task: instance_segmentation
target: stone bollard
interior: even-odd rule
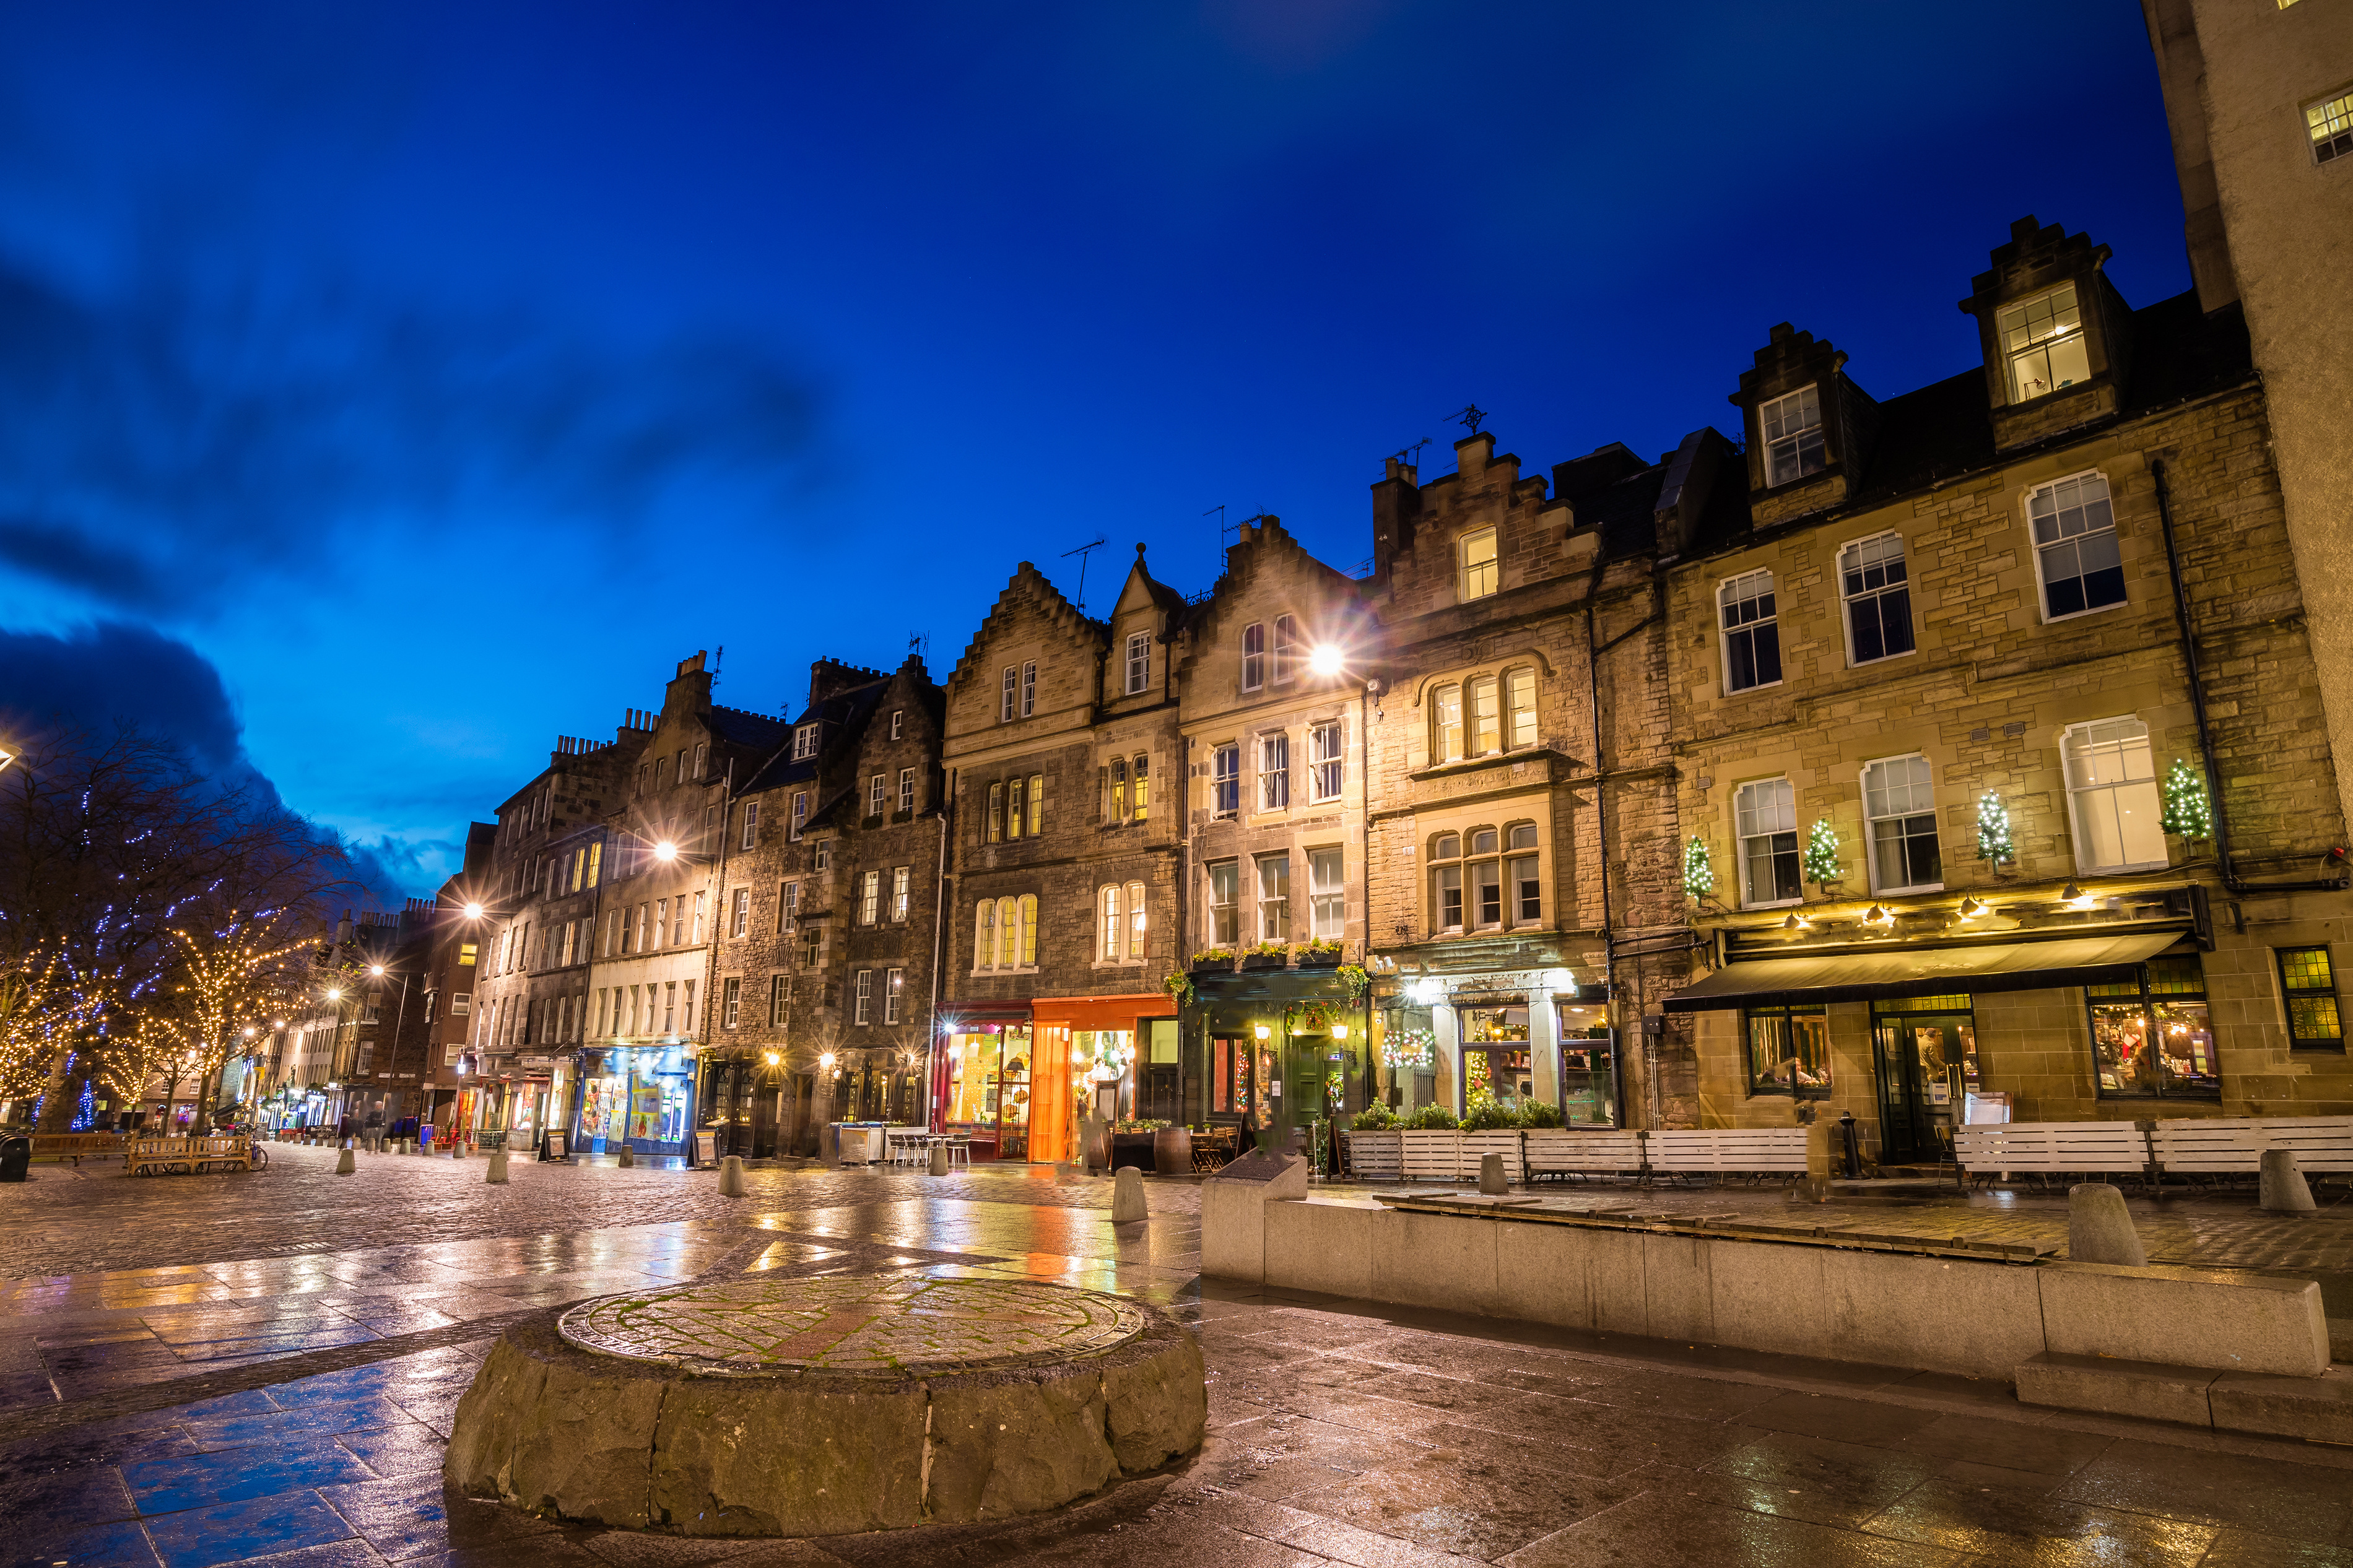
[[[454,1160],[463,1159],[467,1152],[467,1144],[464,1139],[452,1139],[448,1156]]]
[[[2075,1262],[2145,1267],[2147,1259],[2119,1189],[2109,1184],[2087,1183],[2072,1186],[2069,1194],[2069,1259]]]
[[[2316,1206],[2306,1182],[2298,1166],[2293,1150],[2267,1149],[2260,1153],[2259,1207],[2263,1212],[2277,1214],[2301,1214],[2316,1212]]]
[[[722,1159],[719,1169],[719,1190],[722,1195],[741,1196],[744,1194],[744,1165],[741,1156],[730,1154]]]
[[[486,1184],[508,1184],[510,1180],[508,1171],[508,1152],[504,1149],[493,1150],[490,1156],[486,1171]]]
[[[618,1151],[617,1163],[621,1168],[633,1168],[635,1164],[634,1155],[632,1148],[625,1141]]]
[[[936,1177],[949,1174],[948,1152],[946,1145],[934,1143],[929,1151],[928,1173]]]
[[[1133,1166],[1122,1168],[1115,1173],[1112,1215],[1114,1225],[1145,1221],[1150,1216],[1140,1170]]]
[[[1500,1153],[1490,1152],[1482,1155],[1479,1180],[1479,1191],[1483,1194],[1504,1194],[1509,1190],[1503,1158]]]
[[[350,1141],[345,1140],[340,1151],[335,1170],[336,1174],[348,1174],[354,1173],[356,1167],[355,1155]]]

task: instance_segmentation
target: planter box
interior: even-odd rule
[[[1156,1141],[1160,1134],[1153,1131],[1131,1132],[1114,1131],[1108,1134],[1108,1168],[1113,1171],[1127,1166],[1148,1172],[1155,1170],[1157,1150]]]
[[[1193,962],[1189,967],[1189,972],[1193,976],[1233,973],[1233,961],[1229,959],[1221,961]]]
[[[1518,1130],[1460,1132],[1460,1174],[1462,1181],[1474,1182],[1478,1179],[1482,1156],[1491,1152],[1502,1155],[1506,1179],[1515,1183],[1525,1181],[1526,1166],[1522,1141],[1524,1134]]]
[[[1401,1130],[1349,1131],[1344,1134],[1350,1170],[1357,1178],[1370,1180],[1395,1180],[1403,1175],[1403,1144],[1407,1134]]]
[[[1330,970],[1336,969],[1341,963],[1342,953],[1336,950],[1322,952],[1316,952],[1302,950],[1297,956],[1297,965],[1300,969]]]
[[[1451,1130],[1404,1130],[1396,1134],[1400,1140],[1401,1175],[1407,1179],[1434,1179],[1451,1182],[1459,1178],[1461,1133]]]
[[[1241,956],[1239,968],[1243,972],[1262,972],[1282,970],[1287,967],[1287,961],[1282,955],[1253,955]]]
[[[1192,1171],[1192,1137],[1189,1129],[1180,1128],[1155,1130],[1153,1135],[1154,1167],[1157,1174],[1167,1175],[1187,1174]]]

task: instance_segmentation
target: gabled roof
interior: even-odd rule
[[[1232,563],[1237,554],[1247,550],[1252,577],[1272,569],[1303,567],[1309,581],[1363,605],[1366,584],[1314,557],[1282,527],[1278,519],[1268,517],[1255,523],[1256,534],[1228,550],[1228,566],[1203,598],[1187,608],[1182,629],[1208,635],[1240,590]]]
[[[778,717],[713,704],[709,710],[706,721],[713,733],[731,743],[752,748],[773,746],[786,731],[786,721]]]
[[[971,669],[1000,616],[1008,616],[1026,606],[1040,612],[1075,641],[1084,641],[1099,648],[1108,646],[1109,625],[1086,616],[1061,595],[1034,564],[1024,560],[1018,565],[944,683],[953,687]]]

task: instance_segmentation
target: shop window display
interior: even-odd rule
[[[1529,1048],[1529,1016],[1525,1005],[1490,1007],[1464,1007],[1458,1010],[1463,1065],[1462,1086],[1463,1110],[1483,1091],[1506,1107],[1514,1107],[1534,1095],[1533,1065]]]
[[[1556,1005],[1560,1058],[1560,1106],[1564,1126],[1612,1127],[1619,1125],[1614,1037],[1602,1006],[1563,1003]]]
[[[2133,981],[2085,987],[2100,1098],[2179,1098],[2219,1100],[2222,1087],[2200,959],[2194,953],[2150,959]]]
[[[949,1079],[946,1121],[953,1131],[997,1139],[999,1158],[1017,1159],[1027,1157],[1031,1093],[1031,1030],[1024,1025],[987,1025],[949,1037]]]
[[[1744,1020],[1749,1092],[1753,1095],[1792,1095],[1799,1098],[1827,1098],[1832,1090],[1832,1068],[1825,1013],[1820,1008],[1767,1007],[1745,1010]]]

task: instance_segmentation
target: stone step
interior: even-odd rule
[[[2025,1404],[2179,1423],[2227,1431],[2353,1445],[2353,1369],[2333,1366],[2316,1378],[2238,1373],[2103,1357],[2046,1352],[2017,1366],[2015,1378],[2018,1398]]]

